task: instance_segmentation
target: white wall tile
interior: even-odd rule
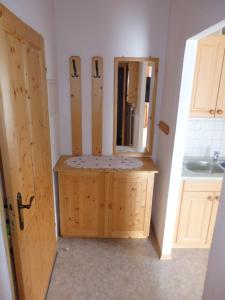
[[[225,156],[225,119],[204,119],[190,119],[189,122],[186,137],[185,156],[212,156],[215,151],[219,151],[221,156]]]

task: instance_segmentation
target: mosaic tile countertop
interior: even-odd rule
[[[134,169],[142,167],[143,165],[142,161],[136,158],[119,157],[115,156],[101,156],[83,155],[85,156],[80,156],[72,157],[66,160],[65,164],[71,167],[83,169]]]

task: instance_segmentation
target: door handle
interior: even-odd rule
[[[34,201],[35,196],[31,196],[29,200],[29,204],[25,205],[22,202],[22,197],[21,193],[18,193],[17,196],[17,202],[19,218],[20,228],[22,231],[24,228],[24,219],[22,211],[24,209],[30,209],[32,205],[33,199]]]

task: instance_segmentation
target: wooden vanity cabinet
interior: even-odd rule
[[[157,170],[150,158],[141,158],[146,164],[142,168],[129,170],[116,170],[76,169],[63,165],[64,157],[57,165],[55,169],[58,173],[59,197],[60,221],[60,232],[62,236],[69,237],[109,237],[118,238],[125,237],[144,238],[150,235],[150,225],[153,187],[154,185],[154,177]]]
[[[225,53],[225,35],[213,35],[205,38],[199,41],[198,45],[194,78],[192,98],[190,114],[191,117],[207,117],[211,118],[218,117],[225,117],[225,63],[224,59]]]
[[[180,196],[180,201],[177,219],[177,227],[175,232],[175,236],[174,247],[185,248],[210,248],[216,219],[219,202],[219,198],[221,187],[221,181],[207,181],[203,182],[195,181],[184,181],[182,184]]]

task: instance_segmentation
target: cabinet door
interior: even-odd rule
[[[181,206],[177,239],[177,242],[179,246],[194,248],[203,248],[207,247],[207,237],[210,219],[213,206],[214,193],[204,192],[184,192],[183,195]]]
[[[224,37],[224,58],[222,70],[220,83],[218,97],[216,109],[216,116],[219,117],[225,117],[225,35]]]
[[[221,72],[222,68],[224,53],[224,49],[223,36],[211,36],[201,40],[198,45],[194,80],[193,89],[191,108],[191,112],[190,113],[192,117],[215,117],[217,99],[220,81]]]
[[[213,234],[216,220],[218,208],[219,205],[220,193],[216,192],[214,195],[213,207],[212,208],[211,216],[210,220],[208,233],[207,240],[208,247],[210,247],[212,242]]]
[[[106,229],[106,235],[112,237],[144,237],[149,236],[150,224],[150,220],[152,197],[153,184],[154,180],[154,175],[150,175],[138,172],[134,172],[130,173],[126,172],[116,172],[111,174],[106,174],[106,193],[108,208],[108,212],[107,219],[108,225]]]
[[[77,172],[69,172],[59,173],[59,185],[60,221],[61,235],[63,236],[78,237],[100,237],[104,236],[104,173],[92,171],[90,172],[83,171]]]

